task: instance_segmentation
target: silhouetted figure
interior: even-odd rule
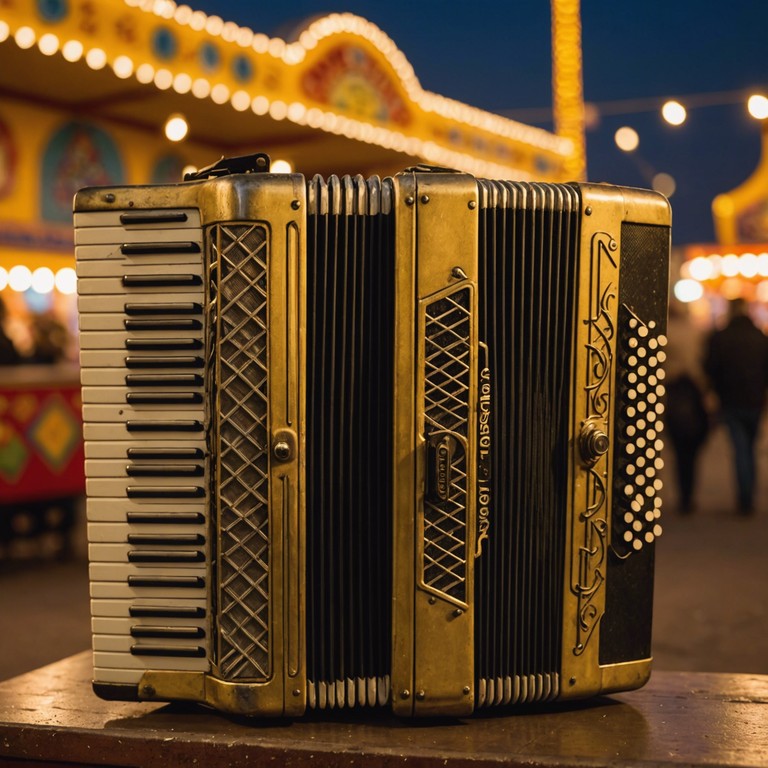
[[[752,515],[756,477],[755,443],[765,399],[766,387],[768,383],[768,339],[754,324],[749,316],[747,303],[742,299],[733,299],[729,305],[729,319],[726,326],[711,335],[705,360],[705,370],[720,401],[721,416],[729,432],[733,444],[738,494],[738,509],[741,514]]]
[[[33,315],[31,328],[33,341],[33,350],[28,362],[33,363],[50,364],[58,362],[64,359],[69,338],[68,332],[65,326],[54,317],[52,313]]]
[[[21,356],[15,346],[14,342],[7,334],[5,330],[5,324],[7,316],[7,307],[0,296],[0,365],[9,365],[21,362]]]
[[[705,403],[706,380],[702,369],[703,339],[702,333],[692,323],[685,306],[673,300],[670,305],[667,332],[668,341],[666,365],[666,432],[675,454],[676,477],[679,494],[679,510],[683,515],[693,512],[693,499],[696,481],[696,463],[709,431],[710,419]]]

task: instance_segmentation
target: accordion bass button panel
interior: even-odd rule
[[[197,673],[208,670],[209,624],[207,592],[207,454],[205,432],[202,233],[197,209],[178,210],[91,211],[75,214],[81,342],[81,369],[86,456],[87,500],[95,685],[136,687],[146,669]]]

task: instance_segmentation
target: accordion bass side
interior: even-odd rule
[[[464,715],[485,707],[563,700],[640,687],[650,675],[654,543],[659,534],[664,358],[670,231],[669,203],[656,193],[604,185],[527,183],[490,180],[419,166],[388,179],[243,173],[171,185],[84,189],[75,199],[95,691],[107,699],[192,700],[246,715],[299,715],[307,710],[389,705],[398,715]]]

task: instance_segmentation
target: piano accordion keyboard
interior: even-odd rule
[[[209,667],[210,620],[207,593],[208,525],[208,469],[205,437],[203,244],[197,210],[98,212],[75,215],[81,325],[81,356],[86,448],[87,505],[95,678],[101,682],[136,684],[145,670],[206,671]]]

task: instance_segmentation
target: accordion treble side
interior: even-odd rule
[[[640,687],[650,674],[654,543],[659,534],[665,328],[670,234],[669,205],[655,193],[605,185],[526,183],[485,179],[419,166],[387,179],[247,173],[162,186],[91,188],[77,193],[75,205],[95,689],[103,698],[201,701],[226,711],[252,715],[297,715],[309,710],[388,705],[399,715],[467,714],[478,708],[568,699]]]

